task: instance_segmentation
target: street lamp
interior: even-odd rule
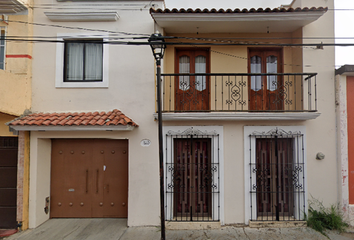
[[[165,43],[164,37],[159,33],[156,33],[151,35],[148,41],[149,41],[150,45],[151,48],[156,61],[157,67],[159,68],[161,63],[161,59],[163,58],[166,46]]]
[[[156,73],[157,77],[156,82],[157,80],[157,100],[158,122],[158,133],[159,153],[159,157],[160,179],[160,204],[161,226],[161,240],[165,240],[165,224],[164,201],[164,183],[163,160],[163,145],[162,124],[162,120],[161,97],[161,59],[163,58],[166,47],[164,37],[160,33],[151,35],[149,39],[150,46],[156,61],[156,65],[157,69]]]

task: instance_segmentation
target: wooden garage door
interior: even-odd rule
[[[127,218],[128,174],[128,140],[94,139],[54,139],[52,143],[51,187],[50,214],[50,218],[67,217],[86,217],[90,218],[99,217],[110,217]]]
[[[0,228],[16,228],[17,224],[16,218],[17,194],[17,165],[18,143],[18,137],[0,137]]]

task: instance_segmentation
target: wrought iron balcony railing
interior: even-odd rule
[[[286,73],[254,74],[244,73],[224,74],[220,73],[200,74],[162,74],[163,112],[267,112],[317,112],[316,73]]]

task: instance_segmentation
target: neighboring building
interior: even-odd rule
[[[327,205],[337,202],[337,191],[335,110],[333,81],[334,47],[322,47],[319,41],[310,37],[325,36],[329,38],[334,36],[333,10],[333,0],[313,0],[305,2],[297,0],[285,8],[276,9],[222,10],[163,9],[163,1],[116,1],[107,3],[57,2],[52,5],[52,10],[35,8],[34,22],[42,24],[34,27],[34,36],[56,36],[57,43],[34,43],[32,113],[9,123],[10,128],[21,133],[30,130],[30,164],[29,227],[33,228],[52,217],[125,217],[129,226],[158,225],[160,221],[159,194],[158,147],[154,58],[148,46],[127,46],[116,41],[134,41],[132,37],[148,36],[157,30],[170,39],[163,62],[163,99],[165,198],[166,220],[170,222],[205,222],[217,225],[272,221],[292,221],[303,220],[308,207],[308,199],[312,196]],[[316,43],[316,47],[302,47],[301,43]],[[235,45],[216,45],[230,42]],[[40,4],[53,3],[46,0]]]
[[[32,37],[32,25],[27,23],[32,23],[32,0],[15,0],[11,1],[3,0],[0,3],[0,229],[16,228],[19,222],[26,228],[28,225],[28,221],[23,221],[24,218],[28,218],[28,212],[17,211],[17,202],[28,206],[28,192],[16,191],[16,186],[26,186],[28,183],[28,166],[24,166],[24,159],[29,157],[24,144],[28,141],[28,134],[21,133],[21,136],[15,136],[5,124],[14,118],[18,117],[31,107],[32,54],[32,43],[28,41],[28,37]],[[19,172],[19,177],[16,176]]]
[[[334,35],[334,25],[333,10],[333,1],[313,0],[309,1],[294,1],[287,8],[230,10],[154,9],[150,11],[158,29],[165,35],[168,43],[164,59],[162,79],[164,145],[165,153],[165,203],[166,219],[172,223],[201,221],[228,224],[242,223],[246,224],[259,223],[264,224],[270,221],[289,221],[304,220],[311,197],[320,200],[327,206],[337,202],[336,140],[334,90],[333,85],[334,47],[321,47],[327,40],[315,40],[320,36],[327,36],[330,40]],[[307,43],[313,43],[319,46],[300,46]]]
[[[351,225],[354,225],[354,100],[351,93],[354,91],[354,65],[345,65],[336,70],[336,106],[338,147],[338,168],[340,179],[339,194],[339,201],[342,206],[345,217],[349,220]]]

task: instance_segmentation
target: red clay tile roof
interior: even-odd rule
[[[107,125],[105,126],[120,125],[129,125],[133,126],[138,127],[138,125],[120,111],[116,109],[112,111],[106,112],[100,112],[62,113],[34,113],[17,119],[7,124],[10,126],[100,126]]]
[[[295,12],[314,12],[318,11],[321,12],[325,12],[329,9],[328,8],[318,7],[319,8],[314,7],[310,8],[304,7],[306,8],[301,8],[297,7],[299,8],[273,8],[275,9],[265,8],[266,9],[261,8],[255,9],[256,8],[246,9],[245,8],[241,10],[237,8],[238,9],[231,10],[233,9],[225,9],[227,10],[222,9],[216,10],[215,8],[211,9],[204,9],[202,10],[198,8],[194,10],[190,8],[186,9],[183,8],[179,9],[174,8],[172,9],[167,9],[167,8],[163,10],[161,9],[156,9],[150,8],[150,14],[153,13],[264,13]]]

